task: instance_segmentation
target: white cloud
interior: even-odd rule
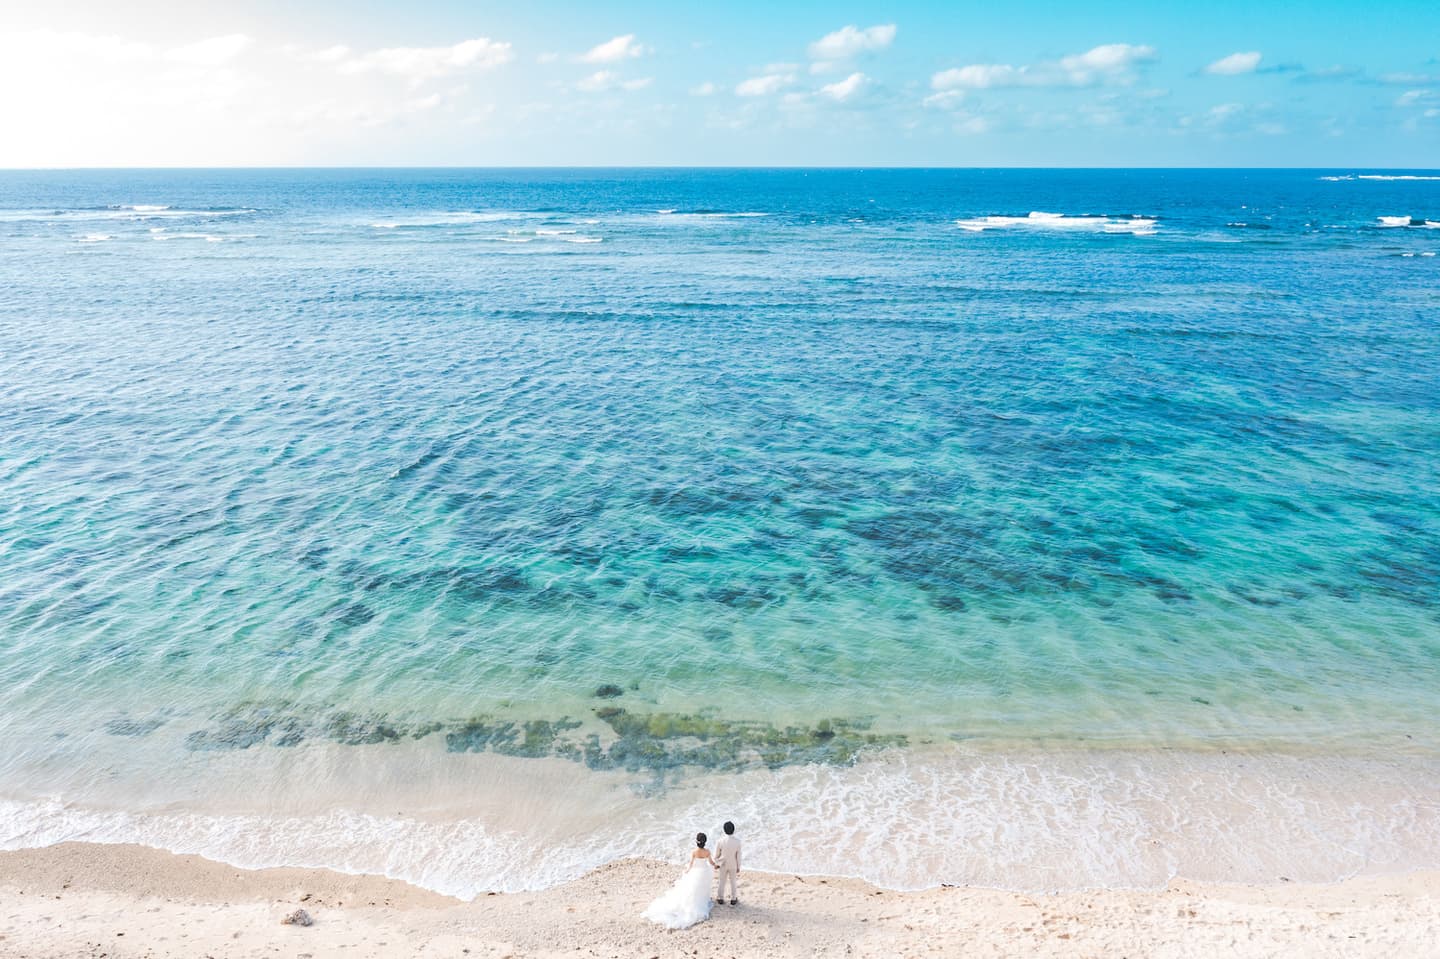
[[[1262,58],[1262,54],[1257,51],[1233,53],[1211,63],[1204,68],[1204,72],[1211,75],[1230,76],[1252,73],[1257,69]]]
[[[1399,96],[1395,102],[1396,106],[1406,107],[1414,105],[1430,98],[1433,92],[1427,89],[1416,89],[1407,91]]]
[[[1232,122],[1239,120],[1252,112],[1244,104],[1231,102],[1219,104],[1198,115],[1185,115],[1178,120],[1180,127],[1206,128],[1218,131],[1237,129]]]
[[[719,92],[719,88],[714,82],[705,82],[692,87],[689,92],[692,96],[711,96]]]
[[[480,37],[441,47],[405,47],[385,48],[356,54],[334,61],[340,72],[350,74],[374,72],[406,78],[414,85],[446,75],[473,69],[492,69],[510,61],[512,57],[511,44]]]
[[[453,149],[452,158],[464,155],[456,128],[489,97],[506,91],[486,83],[478,94],[465,83],[512,59],[512,46],[493,39],[453,37],[459,43],[371,48],[331,41],[300,46],[254,33],[190,34],[181,24],[147,23],[141,16],[128,36],[0,29],[0,90],[27,90],[26,96],[0,97],[0,166],[300,165],[319,162],[404,163],[435,156],[436,149]],[[404,124],[405,137],[385,137],[370,130]],[[616,88],[629,90],[647,81],[620,78]],[[505,113],[506,124],[522,123],[513,116],[521,103]]]
[[[951,109],[959,105],[965,97],[965,92],[960,89],[948,89],[931,94],[923,100],[923,106],[936,108]]]
[[[850,100],[862,91],[870,82],[868,77],[862,72],[854,72],[844,79],[824,86],[819,91],[820,95],[837,102],[845,102]]]
[[[1024,77],[1026,68],[999,64],[977,64],[944,70],[933,75],[931,81],[931,88],[938,91],[947,91],[959,89],[982,89],[998,86],[1011,86],[1018,85]]]
[[[231,61],[250,47],[253,42],[249,36],[237,33],[210,38],[169,50],[165,55],[166,60],[200,66],[217,66]]]
[[[770,73],[748,79],[739,84],[735,89],[736,95],[751,97],[772,95],[794,82],[795,78],[792,73]]]
[[[597,45],[578,58],[581,62],[598,64],[620,62],[624,60],[639,57],[648,52],[647,48],[637,42],[634,34],[626,34]]]
[[[556,62],[560,59],[560,54],[553,52],[542,52],[536,56],[536,63],[544,65]]]
[[[420,98],[415,98],[405,101],[402,108],[407,112],[421,112],[430,110],[440,105],[443,101],[442,97],[439,93],[435,93],[428,96]]]
[[[896,24],[874,25],[862,30],[853,25],[848,25],[823,37],[809,45],[809,54],[812,59],[819,61],[845,60],[864,52],[881,50],[891,46],[897,31]]]
[[[616,90],[632,91],[641,89],[649,85],[653,81],[650,77],[631,79],[625,79],[614,71],[606,70],[600,70],[582,79],[575,84],[576,89],[588,93],[606,92]]]
[[[335,45],[333,46],[301,55],[305,59],[313,62],[334,64],[347,59],[352,55],[351,49],[344,45]]]
[[[1297,79],[1304,82],[1310,82],[1355,79],[1361,77],[1362,71],[1357,67],[1340,64],[1336,64],[1326,67],[1302,72]]]
[[[43,60],[90,64],[94,63],[111,64],[130,63],[151,59],[157,54],[153,45],[116,36],[104,36],[48,30],[0,32],[0,54],[7,58]]]
[[[1118,43],[1098,46],[1084,53],[1066,56],[1057,61],[1017,66],[1006,64],[973,64],[937,72],[931,77],[931,89],[940,92],[955,90],[1029,86],[1090,86],[1102,83],[1129,83],[1133,78],[1133,71],[1139,64],[1155,59],[1155,49],[1149,46]]]
[[[1125,70],[1138,61],[1153,59],[1155,50],[1147,46],[1134,46],[1129,44],[1117,43],[1097,46],[1082,54],[1066,56],[1060,60],[1061,67],[1073,76],[1082,77],[1092,74],[1112,74]]]

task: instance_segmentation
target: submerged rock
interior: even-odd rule
[[[190,733],[183,743],[191,751],[245,750],[255,746],[293,747],[315,739],[349,746],[395,744],[440,733],[448,753],[485,752],[524,758],[562,758],[598,770],[617,770],[654,775],[656,788],[662,788],[667,774],[695,768],[728,772],[806,764],[848,765],[866,750],[904,745],[905,736],[873,733],[865,719],[826,719],[811,725],[775,726],[765,722],[727,720],[707,711],[700,713],[638,712],[607,703],[593,709],[594,719],[609,729],[573,735],[584,724],[572,718],[519,720],[490,715],[441,721],[393,717],[382,712],[361,713],[324,707],[316,714],[292,701],[242,703],[213,718],[210,726]],[[625,694],[621,687],[607,683],[595,694],[607,700]],[[116,720],[112,734],[133,734],[127,720]]]
[[[129,737],[138,737],[147,735],[164,725],[165,720],[161,719],[140,720],[126,719],[114,719],[105,723],[103,728],[109,735]]]
[[[852,763],[863,749],[905,744],[904,736],[873,734],[864,721],[824,720],[813,727],[778,727],[756,722],[733,722],[706,716],[661,713],[637,714],[615,707],[596,709],[596,716],[610,726],[620,738],[604,749],[593,735],[583,755],[589,767],[657,772],[689,766],[734,772],[759,765],[771,768],[807,763],[842,765]]]
[[[326,721],[323,727],[323,735],[335,742],[347,745],[367,745],[399,742],[404,734],[399,728],[385,720],[383,716],[363,716],[343,711],[332,714]]]
[[[185,739],[185,747],[193,751],[210,751],[246,749],[264,742],[277,725],[273,719],[242,720],[233,718],[222,721],[216,729],[191,732]]]

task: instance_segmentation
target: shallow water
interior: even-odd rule
[[[482,758],[497,796],[535,797],[526,770],[558,764],[562,792],[610,782],[593,816],[543,809],[508,825],[506,861],[427,881],[452,889],[536,886],[657,839],[625,825],[699,814],[675,798],[763,783],[772,809],[819,791],[838,820],[861,815],[868,770],[900,763],[959,789],[976,770],[1034,768],[1073,784],[1097,747],[1132,790],[1208,776],[1221,750],[1260,756],[1278,792],[1365,774],[1324,764],[1382,762],[1394,811],[1367,850],[1410,836],[1412,858],[1440,857],[1432,828],[1440,691],[1440,228],[1440,182],[1362,171],[208,171],[0,173],[0,770],[0,844],[97,829],[87,815],[221,816],[238,781],[256,791],[227,855],[240,860],[270,808],[304,820],[393,777],[402,809],[422,807]],[[941,869],[897,852],[868,876],[895,886],[969,880],[1041,886],[1039,833],[1020,830],[1011,871]],[[802,810],[767,836],[777,868],[801,868]],[[1098,884],[1154,881],[1164,867],[1132,864],[1070,870]],[[1336,875],[1390,859],[1337,839],[1346,857],[1311,859]],[[485,819],[450,804],[446,828],[496,828],[500,798]],[[902,820],[919,835],[945,818],[911,803]],[[561,833],[582,853],[557,866],[543,847]],[[1202,847],[1165,863],[1204,873]],[[1212,817],[1221,800],[1200,795],[1191,814]],[[1056,810],[1080,796],[1057,786]]]

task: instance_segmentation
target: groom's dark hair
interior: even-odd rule
[[[723,829],[726,835],[733,835],[735,828],[733,822],[727,821],[723,824]]]

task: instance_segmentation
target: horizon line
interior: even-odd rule
[[[1392,171],[1440,172],[1440,167],[1390,167],[1377,165],[1307,166],[1263,165],[1258,166],[1146,165],[1123,166],[1083,165],[1074,166],[1013,164],[1009,165],[904,165],[878,164],[815,165],[801,164],[494,164],[472,165],[450,164],[367,164],[351,165],[311,164],[289,165],[285,164],[169,166],[118,165],[86,166],[0,166],[0,173],[81,172],[235,171],[374,170],[484,170],[507,171],[530,170],[568,171],[573,170],[669,170],[740,171],[744,170],[843,171],[885,170],[890,171],[1189,171],[1340,171],[1366,169]]]

